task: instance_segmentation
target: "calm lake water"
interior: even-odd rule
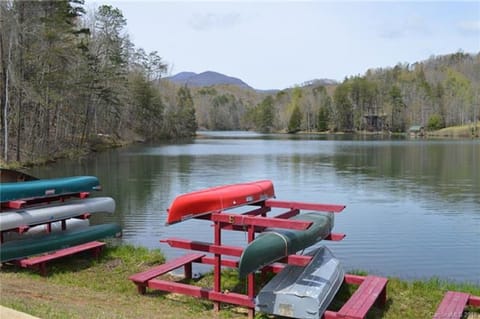
[[[124,242],[151,248],[161,248],[169,258],[184,254],[183,250],[171,249],[165,244],[158,243],[160,239],[173,236],[206,241],[212,241],[212,228],[209,221],[192,220],[165,227],[166,209],[177,195],[212,186],[264,179],[273,180],[278,199],[347,205],[346,209],[336,216],[334,231],[347,234],[346,238],[339,242],[323,241],[341,261],[347,270],[360,269],[374,274],[399,277],[405,279],[425,279],[433,276],[456,281],[480,283],[480,140],[425,140],[362,138],[355,137],[263,135],[243,132],[209,132],[196,139],[173,144],[139,145],[109,151],[79,160],[65,160],[46,167],[36,167],[28,172],[42,178],[76,175],[96,175],[100,180],[104,190],[97,196],[111,196],[116,200],[117,208],[115,215],[92,216],[92,223],[119,222],[124,228]],[[223,236],[224,242],[236,245],[245,245],[246,233],[224,231]]]

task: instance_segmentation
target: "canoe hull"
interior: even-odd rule
[[[113,198],[107,197],[99,197],[95,198],[90,198],[79,200],[72,200],[61,204],[53,205],[44,205],[30,208],[0,213],[0,231],[3,231],[16,228],[22,226],[28,226],[37,225],[74,217],[87,213],[97,213],[101,212],[112,213],[115,211],[115,202]]]
[[[15,240],[20,240],[44,235],[49,234],[48,230],[47,225],[40,225],[29,228],[26,232],[21,234],[14,232],[7,232],[3,233],[3,238],[4,242]],[[63,231],[68,230],[81,229],[89,227],[90,223],[89,219],[82,219],[70,218],[65,221],[66,229],[64,230],[62,228],[62,221],[51,222],[50,233],[59,233]]]
[[[0,254],[0,262],[4,262],[19,259],[38,254],[54,251],[59,249],[66,248],[84,243],[109,237],[121,237],[121,228],[118,224],[106,224],[91,226],[87,228],[68,230],[58,233],[40,236],[36,236],[33,238],[11,241],[5,243],[1,245]]]
[[[297,318],[320,318],[332,301],[342,284],[344,276],[344,271],[338,259],[336,259],[328,248],[322,246],[312,253],[312,260],[307,266],[303,267],[288,265],[260,290],[255,301],[257,311],[282,316]]]
[[[274,190],[273,183],[267,179],[253,182],[219,186],[180,195],[175,198],[168,210],[167,224],[173,224],[197,216],[213,212],[255,203],[274,197]]]
[[[280,259],[308,247],[325,238],[330,234],[333,227],[334,221],[333,213],[323,213],[312,212],[294,216],[291,220],[301,220],[314,222],[307,230],[296,230],[268,228],[255,239],[247,245],[242,254],[239,261],[239,276],[244,277],[250,273],[255,271]]]
[[[74,194],[82,192],[89,192],[100,189],[100,186],[98,178],[94,176],[73,176],[75,177],[70,177],[51,179],[43,179],[20,182],[0,183],[0,202],[6,202],[15,200],[26,199],[41,198],[62,195]]]

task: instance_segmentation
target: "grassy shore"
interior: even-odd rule
[[[86,255],[79,255],[52,262],[48,266],[49,276],[42,277],[34,271],[21,269],[12,265],[3,265],[0,274],[0,304],[42,318],[197,318],[213,318],[212,305],[209,301],[184,296],[150,291],[145,295],[139,295],[133,283],[128,280],[128,276],[163,262],[164,258],[160,250],[150,250],[124,245],[118,246],[110,245],[104,251],[99,261],[92,260]],[[431,318],[445,291],[450,290],[462,291],[480,296],[480,286],[465,284],[455,284],[436,279],[410,282],[390,278],[387,292],[388,298],[386,307],[382,309],[373,308],[368,318]],[[241,292],[244,288],[243,283],[238,281],[236,271],[224,271],[223,289]],[[226,305],[216,318],[246,318],[245,310]],[[330,307],[336,311],[354,291],[354,286],[344,286]],[[212,275],[207,275],[191,283],[211,288]],[[271,316],[257,314],[257,318],[271,318]],[[469,308],[469,313],[476,310]]]
[[[429,137],[452,138],[478,138],[480,135],[480,123],[478,123],[475,128],[473,124],[457,126],[449,127],[435,131],[428,132],[427,135]]]

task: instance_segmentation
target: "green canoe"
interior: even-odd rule
[[[249,244],[244,250],[240,258],[239,265],[239,276],[243,277],[257,270],[282,258],[308,247],[325,238],[330,234],[333,227],[334,221],[333,213],[326,213],[310,212],[290,218],[293,220],[298,220],[313,221],[312,225],[306,230],[294,230],[274,228],[268,228]]]
[[[0,202],[6,202],[15,200],[37,198],[71,194],[83,192],[90,192],[94,190],[100,190],[100,186],[98,178],[94,176],[74,176],[72,177],[50,179],[43,179],[20,182],[14,182],[0,183]]]
[[[49,234],[26,239],[11,241],[5,243],[0,246],[0,262],[4,262],[53,251],[105,238],[110,237],[117,237],[121,236],[121,227],[113,223],[105,224],[92,226],[85,228],[68,230],[58,233]]]

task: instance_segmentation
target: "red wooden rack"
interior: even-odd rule
[[[269,199],[256,204],[255,209],[242,213],[228,213],[224,211],[220,211],[200,216],[195,218],[213,221],[214,237],[214,243],[195,241],[179,238],[167,238],[159,241],[172,247],[197,251],[172,260],[143,272],[135,274],[129,277],[137,286],[139,293],[145,294],[147,289],[159,290],[208,299],[213,302],[215,311],[219,311],[222,302],[248,308],[248,317],[253,319],[255,312],[255,273],[247,275],[247,294],[242,294],[225,291],[221,292],[221,267],[238,268],[238,259],[244,251],[242,247],[222,245],[222,230],[246,231],[248,242],[254,241],[255,233],[262,232],[265,228],[270,227],[300,230],[307,229],[312,223],[308,221],[287,219],[299,214],[301,210],[339,213],[346,207],[342,205],[330,205]],[[364,277],[360,276],[346,275],[343,281],[348,284],[356,284],[361,285],[339,312],[327,311],[324,315],[325,319],[342,318],[363,318],[376,300],[384,303],[386,299],[386,289],[387,279],[373,276]],[[157,277],[184,266],[185,278],[192,279],[192,262],[213,265],[214,279],[213,288],[205,288],[158,278]],[[305,266],[311,261],[311,256],[292,254],[275,263],[262,268],[262,272],[272,271],[276,273],[282,270],[286,264],[292,265]],[[346,234],[332,233],[326,240],[342,240]],[[273,217],[266,217],[273,208],[288,209]],[[226,256],[237,258],[224,258]]]

